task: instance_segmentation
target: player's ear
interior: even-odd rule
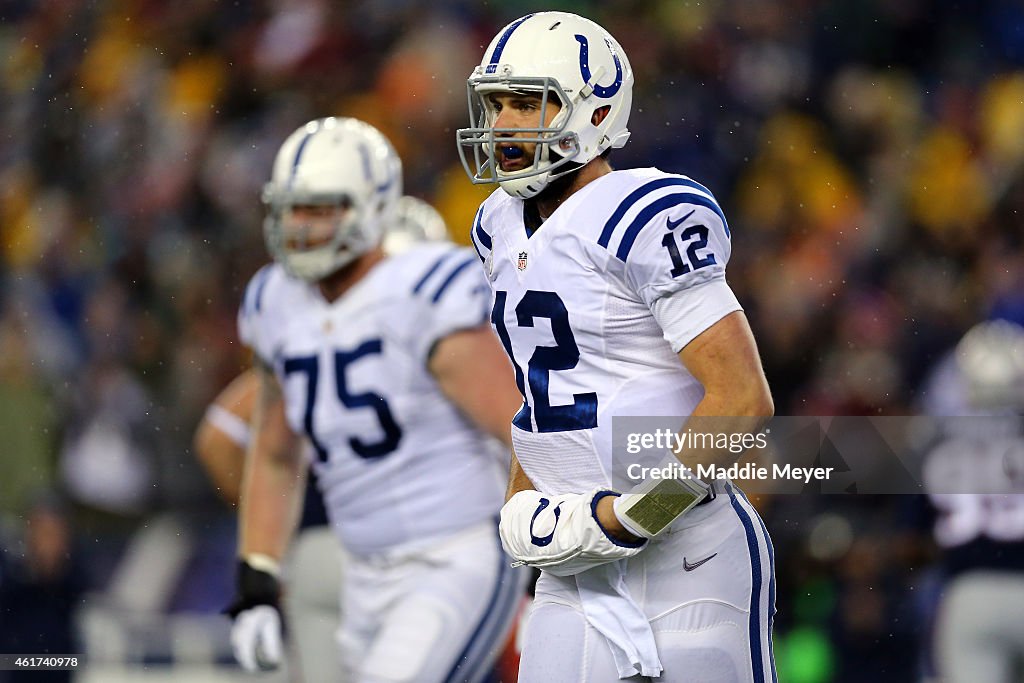
[[[599,108],[594,111],[591,121],[593,125],[597,126],[605,119],[608,114],[610,110],[610,105],[606,105]]]

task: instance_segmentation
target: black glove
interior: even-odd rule
[[[254,568],[245,561],[240,559],[237,566],[236,577],[236,593],[231,604],[223,610],[223,613],[229,615],[234,619],[243,611],[259,605],[269,605],[280,611],[281,590],[279,581],[275,576],[268,572]]]
[[[238,566],[235,600],[223,611],[233,618],[231,641],[236,660],[249,672],[273,670],[279,666],[284,657],[284,628],[280,605],[281,591],[278,579],[272,573],[254,568],[242,559]]]

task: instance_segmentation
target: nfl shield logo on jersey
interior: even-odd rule
[[[528,256],[527,252],[523,251],[519,253],[517,261],[517,267],[519,271],[524,271],[527,266],[527,260]]]

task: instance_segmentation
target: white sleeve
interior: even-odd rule
[[[677,352],[698,335],[727,314],[741,308],[725,279],[726,265],[731,254],[730,232],[724,214],[710,193],[694,182],[694,186],[653,197],[638,213],[637,217],[624,233],[616,254],[625,261],[625,276],[627,283],[647,305],[663,330],[665,338]]]
[[[476,254],[469,249],[459,248],[442,257],[438,265],[415,287],[413,299],[416,310],[413,317],[416,321],[412,339],[413,355],[425,365],[435,345],[445,337],[457,331],[475,328],[485,324],[490,316],[491,292]]]
[[[651,307],[652,313],[663,331],[663,337],[671,344],[673,352],[678,353],[697,336],[729,313],[742,309],[732,290],[723,278],[717,278],[683,291],[663,297],[655,301]]]
[[[264,332],[265,308],[265,291],[266,285],[272,271],[272,265],[267,265],[260,269],[252,278],[247,286],[239,309],[237,321],[239,337],[242,343],[248,347],[265,363],[269,366],[272,359],[267,336]]]

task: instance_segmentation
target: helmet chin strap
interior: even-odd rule
[[[547,186],[550,173],[544,170],[539,173],[525,177],[506,180],[500,180],[501,171],[497,171],[499,186],[514,198],[529,199],[537,195]],[[535,163],[538,169],[546,169],[551,165],[549,144],[542,144],[541,148],[540,157]]]
[[[568,188],[572,185],[577,175],[584,166],[574,162],[570,162],[564,167],[568,170],[563,171],[552,177],[549,177],[545,187],[536,195],[532,199],[538,202],[544,202],[550,200],[560,199],[566,192]]]
[[[503,181],[499,181],[499,185],[505,192],[514,197],[526,200],[534,197],[541,192],[547,185],[548,177],[548,173],[545,172],[540,174],[527,177]]]
[[[522,199],[540,199],[561,194],[584,165],[577,162],[568,161],[556,169],[555,173],[545,171],[533,176],[503,181],[499,180],[499,184],[509,195]],[[541,162],[549,167],[562,160],[562,156],[552,149],[551,144],[545,144]]]

